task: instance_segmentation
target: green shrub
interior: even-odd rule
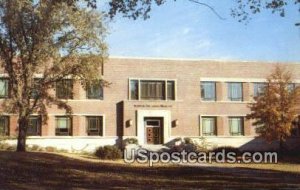
[[[37,145],[26,145],[26,150],[29,151],[38,151],[40,147]]]
[[[56,152],[58,150],[54,147],[48,146],[46,148],[45,146],[45,151],[48,152]]]
[[[15,151],[16,150],[16,146],[15,145],[11,145],[7,143],[0,143],[0,150]]]
[[[194,144],[194,142],[191,138],[187,137],[184,138],[184,143],[187,144]]]
[[[31,148],[32,151],[38,151],[40,147],[37,145],[33,145]]]
[[[110,159],[112,160],[117,159],[121,159],[122,157],[122,152],[117,146],[107,145],[103,147],[100,147],[96,150],[95,155],[101,159]]]
[[[62,153],[68,153],[70,152],[66,149],[60,149],[58,150],[57,151],[57,152]]]
[[[138,140],[135,138],[126,138],[127,139],[124,139],[122,144],[123,146],[124,149],[127,145],[133,144],[138,145]]]

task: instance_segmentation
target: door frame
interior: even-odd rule
[[[144,145],[142,144],[147,144],[145,137],[145,127],[144,118],[147,117],[159,117],[163,118],[162,125],[163,129],[162,140],[162,144],[164,144],[170,140],[171,130],[171,111],[169,110],[137,110],[137,124],[136,129],[137,133],[136,133],[139,144]]]
[[[144,143],[148,144],[147,137],[148,139],[147,134],[147,128],[159,128],[160,132],[159,130],[159,142],[158,144],[154,144],[153,142],[153,145],[163,144],[163,118],[161,117],[145,117],[144,119],[145,135],[145,140],[146,142]],[[149,121],[158,121],[158,125],[156,126],[148,126],[147,123]]]

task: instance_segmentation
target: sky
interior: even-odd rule
[[[231,60],[258,61],[287,62],[300,62],[300,27],[296,27],[295,23],[300,22],[300,15],[296,6],[289,6],[284,18],[266,11],[260,14],[252,16],[252,20],[246,25],[237,21],[237,19],[231,17],[230,10],[235,5],[235,1],[231,0],[204,0],[200,2],[208,2],[221,15],[227,19],[222,21],[209,9],[186,0],[177,0],[176,2],[169,0],[164,5],[157,7],[153,7],[148,20],[134,20],[118,16],[109,24],[109,29],[110,33],[107,38],[110,56],[165,58],[202,59]]]

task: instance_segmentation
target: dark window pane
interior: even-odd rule
[[[300,136],[300,116],[296,117],[296,118],[292,123],[291,136],[298,137]]]
[[[92,84],[87,87],[87,98],[90,99],[99,99],[103,100],[103,86],[102,88],[101,84],[97,83],[96,84]]]
[[[288,84],[287,88],[289,89],[286,89],[290,92],[291,92],[295,89],[296,85],[294,83],[289,83],[291,84]]]
[[[91,116],[87,117],[87,134],[90,136],[102,136],[103,134],[103,117],[101,116]]]
[[[231,82],[229,83],[228,84],[228,99],[232,101],[242,101],[243,99],[243,90],[242,83],[238,82]]]
[[[0,79],[0,98],[7,98],[9,93],[9,80],[7,79]]]
[[[57,98],[64,99],[72,99],[73,97],[73,81],[69,79],[65,79],[56,83],[56,94]]]
[[[72,135],[72,121],[70,117],[56,117],[56,135],[59,136],[68,136]]]
[[[147,126],[159,126],[160,125],[160,121],[152,120],[147,120],[149,121],[145,121],[147,122]]]
[[[138,100],[138,90],[139,92],[138,85],[138,80],[131,80],[130,83],[130,94],[131,100]]]
[[[34,80],[33,89],[31,94],[31,98],[33,99],[37,98],[39,94],[38,89],[37,89],[39,84],[39,80],[42,80],[38,78],[35,78]]]
[[[167,96],[168,100],[175,100],[175,82],[173,81],[168,81],[167,84]]]
[[[202,100],[213,101],[217,100],[216,99],[216,83],[214,82],[201,82],[201,94]]]
[[[254,97],[256,97],[264,93],[264,91],[267,85],[267,83],[254,83]]]
[[[9,117],[7,116],[1,116],[0,119],[0,136],[8,136],[9,134]]]
[[[229,118],[229,122],[230,134],[233,136],[237,136],[244,135],[244,121],[242,117],[231,117]]]
[[[141,99],[146,100],[165,100],[165,82],[163,81],[140,81],[141,87]]]
[[[216,131],[216,117],[202,117],[202,134],[205,136],[212,136],[217,134]]]
[[[32,116],[34,117],[30,117],[29,121],[29,125],[27,129],[27,136],[36,136],[41,135],[41,121],[40,117],[36,116]]]

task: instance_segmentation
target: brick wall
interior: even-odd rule
[[[271,72],[275,64],[269,63],[247,62],[231,62],[180,60],[112,58],[104,65],[104,79],[112,83],[108,88],[104,88],[104,100],[90,100],[86,99],[86,94],[79,81],[74,81],[74,99],[67,102],[73,107],[73,136],[86,136],[86,128],[85,117],[93,115],[103,115],[105,118],[105,137],[113,137],[118,135],[131,136],[135,136],[137,132],[136,114],[138,109],[161,110],[170,110],[171,114],[171,121],[179,120],[179,125],[171,128],[171,136],[200,136],[200,123],[199,119],[201,115],[217,116],[217,136],[229,136],[228,120],[228,116],[244,116],[250,111],[246,104],[252,100],[253,90],[253,85],[251,82],[258,79],[262,80]],[[129,78],[154,79],[172,79],[176,80],[176,92],[177,96],[175,101],[134,101],[128,100],[128,88]],[[216,80],[217,102],[206,102],[201,100],[200,85],[201,78],[209,78]],[[243,102],[230,102],[227,98],[227,87],[226,78],[237,81],[243,82]],[[42,126],[42,136],[55,136],[55,115],[64,115],[64,110],[59,110],[56,106],[48,107],[49,118],[48,124]],[[245,120],[244,129],[246,137],[255,135],[255,131],[250,121]],[[288,69],[294,72],[296,79],[300,80],[300,65],[296,64],[285,64]],[[10,122],[11,125],[10,134],[16,134],[17,121],[16,117],[11,117]],[[126,126],[126,122],[130,120],[134,121],[132,126]],[[137,105],[149,105],[149,107],[137,107]],[[55,94],[54,88],[51,93]]]

